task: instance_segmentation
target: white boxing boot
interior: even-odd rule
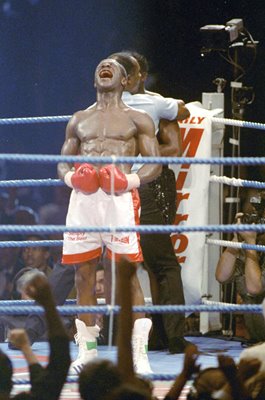
[[[69,374],[77,374],[81,371],[85,364],[93,360],[97,357],[98,353],[97,348],[97,338],[99,335],[100,328],[97,325],[93,326],[86,326],[84,322],[76,318],[75,322],[77,330],[75,337],[76,344],[79,346],[79,350],[77,359],[73,362],[72,362],[69,370]]]
[[[148,318],[140,318],[135,321],[133,329],[132,338],[133,360],[135,373],[140,374],[152,374],[153,372],[151,369],[148,358],[148,345],[149,333],[152,326],[152,321]]]

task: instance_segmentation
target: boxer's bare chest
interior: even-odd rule
[[[97,110],[89,113],[86,118],[80,121],[77,126],[77,133],[81,141],[92,140],[90,139],[105,140],[109,138],[124,140],[129,139],[136,134],[136,127],[129,113],[121,109],[115,110],[112,109],[103,111]]]
[[[84,155],[108,155],[112,154],[121,156],[125,155],[129,156],[135,154],[137,129],[129,113],[121,109],[114,110],[112,109],[102,111],[98,110],[94,110],[86,115],[86,118],[83,119],[77,124],[76,133],[80,140],[80,153]]]

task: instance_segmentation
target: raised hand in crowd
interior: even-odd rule
[[[183,366],[181,373],[177,376],[175,381],[166,396],[165,399],[178,399],[184,386],[194,373],[196,373],[199,371],[200,367],[196,362],[198,358],[199,355],[197,346],[193,344],[189,344],[191,345],[188,345],[185,351]]]
[[[133,326],[132,305],[132,284],[131,282],[133,277],[136,273],[135,265],[123,258],[117,266],[117,290],[118,302],[121,307],[118,319],[118,336],[117,340],[118,354],[118,367],[125,381],[129,381],[133,380],[135,375],[134,372],[132,350],[131,339]]]
[[[45,367],[40,364],[37,358],[31,349],[30,342],[25,330],[21,329],[15,329],[9,332],[9,340],[18,348],[22,351],[28,363],[30,378],[31,388],[29,392],[20,392],[11,399],[22,400],[54,400],[59,399],[61,391],[65,382],[70,364],[69,339],[56,308],[49,284],[46,276],[42,273],[37,271],[28,276],[27,280],[24,280],[23,290],[32,298],[39,302],[44,307],[46,320],[48,327],[50,353],[48,363]],[[8,356],[0,351],[0,398],[4,400],[9,400],[13,384],[12,380],[13,370],[12,363]]]
[[[37,364],[38,360],[36,356],[31,347],[31,345],[27,334],[25,330],[26,329],[14,329],[9,332],[8,338],[11,343],[18,349],[21,350],[28,364],[28,365]]]
[[[44,308],[47,325],[50,348],[50,354],[48,363],[46,368],[35,362],[29,365],[31,380],[31,394],[33,399],[43,400],[47,400],[47,387],[49,390],[49,400],[54,400],[59,398],[63,386],[66,380],[67,375],[71,360],[70,358],[69,339],[61,319],[57,311],[49,283],[46,276],[40,272],[34,272],[24,283],[23,289],[28,296],[37,301]],[[33,357],[29,350],[26,337],[20,332],[13,332],[9,338],[19,345],[22,351],[26,351],[29,359],[33,361]]]
[[[238,374],[243,382],[247,380],[257,373],[259,370],[261,365],[261,361],[257,359],[253,358],[254,359],[243,359],[239,361],[238,366]]]
[[[250,397],[242,379],[243,376],[238,373],[238,369],[236,364],[233,358],[229,356],[223,355],[218,355],[218,359],[219,367],[225,375],[227,382],[222,389],[224,393],[223,396],[225,399],[225,393],[229,399],[229,397],[234,400],[240,399],[241,400],[245,400],[250,399]]]

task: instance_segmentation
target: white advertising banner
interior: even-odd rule
[[[208,225],[208,202],[210,170],[210,164],[175,164],[169,166],[175,171],[176,177],[177,201],[177,211],[175,223],[180,225],[197,226]],[[202,290],[203,267],[205,248],[205,232],[185,232],[180,234],[173,234],[172,239],[175,251],[182,269],[182,277],[186,304],[197,304],[201,302]],[[183,157],[211,158],[211,121],[208,117],[218,114],[221,110],[205,110],[199,102],[186,104],[190,112],[190,117],[180,123],[181,134],[183,146]]]

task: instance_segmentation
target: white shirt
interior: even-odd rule
[[[144,110],[152,119],[155,125],[155,129],[157,134],[160,119],[174,120],[177,116],[178,112],[178,103],[176,99],[171,98],[167,98],[160,96],[145,94],[135,94],[133,95],[125,90],[122,95],[123,102],[129,106],[139,110]]]
[[[160,96],[145,94],[135,94],[133,95],[125,90],[122,95],[122,99],[124,103],[131,107],[136,109],[145,111],[152,119],[155,125],[155,131],[157,135],[158,129],[160,119],[174,120],[177,116],[178,112],[178,103],[176,99],[171,98],[167,98]],[[133,164],[131,171],[135,173],[145,164]]]

